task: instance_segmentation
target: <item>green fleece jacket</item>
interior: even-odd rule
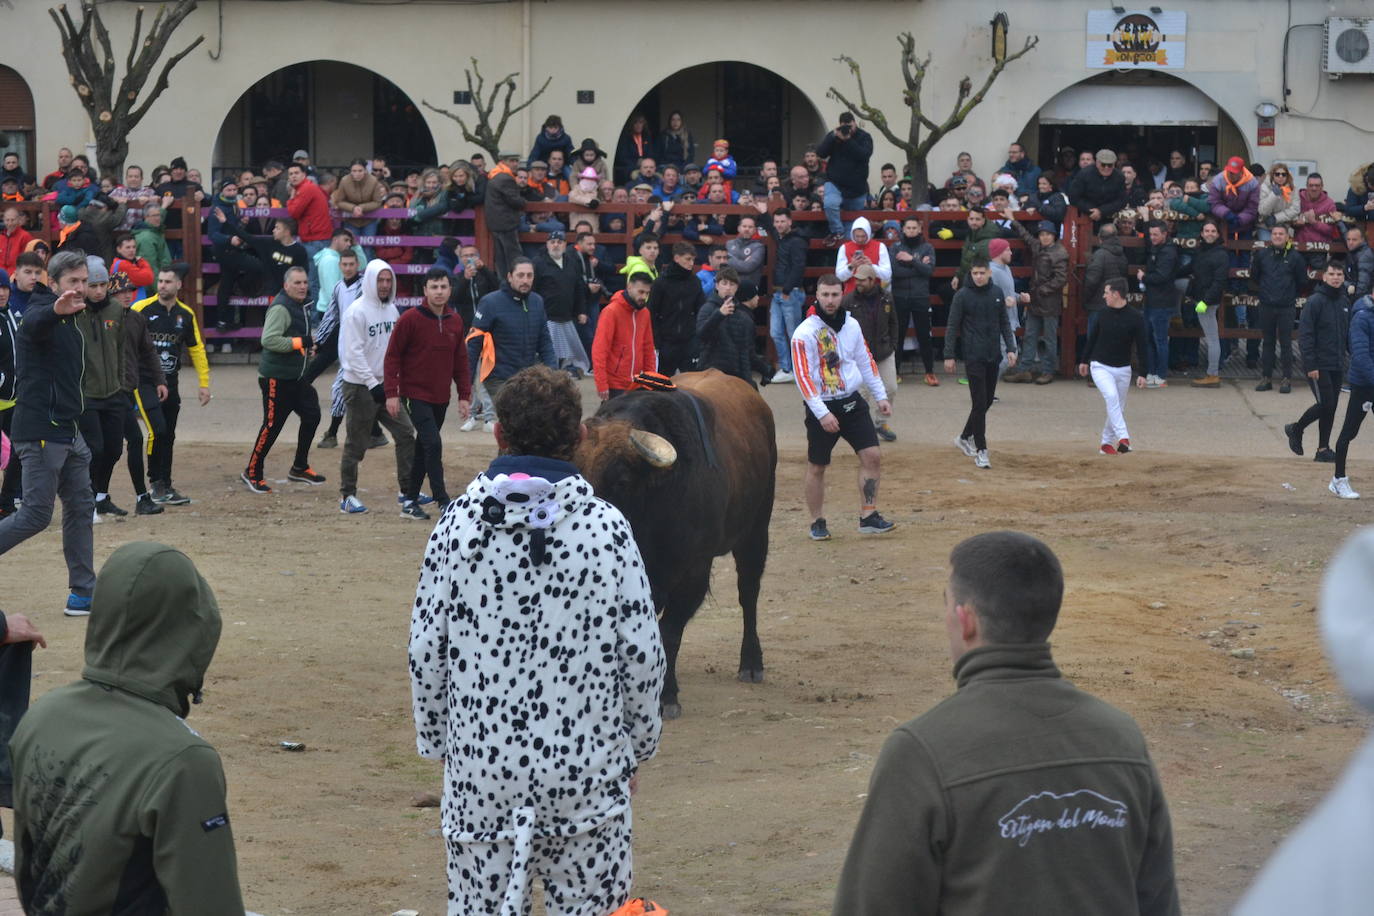
[[[1177,916],[1180,906],[1174,876],[1170,819],[1160,783],[1138,727],[1129,716],[1064,681],[1046,643],[979,647],[964,654],[954,666],[959,690],[924,715],[898,728],[888,739],[874,767],[870,788],[842,873],[833,911],[836,916],[1035,914]]]
[[[197,701],[220,635],[221,617],[212,591],[185,554],[160,544],[136,541],[116,549],[98,576],[86,637],[84,680],[48,692],[23,717],[10,744],[14,775],[16,881],[26,914],[196,914],[200,916],[243,916],[222,764],[215,750],[183,721],[193,696]]]
[[[85,370],[83,378],[83,392],[86,399],[105,399],[120,393],[123,389],[126,358],[125,352],[124,311],[120,304],[108,296],[98,303],[87,301],[87,307],[75,315],[75,322],[83,337],[85,350]]]
[[[1005,237],[1006,234],[998,224],[989,219],[984,225],[977,230],[969,230],[964,242],[964,246],[961,253],[958,275],[962,286],[965,282],[971,262],[974,256],[989,257],[988,244],[993,239]]]
[[[170,266],[172,260],[163,229],[159,227],[155,228],[140,220],[134,226],[132,231],[136,241],[138,257],[146,259],[155,275]]]

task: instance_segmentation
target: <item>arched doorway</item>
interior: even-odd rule
[[[27,173],[37,176],[39,169],[34,148],[34,140],[36,127],[34,106],[32,94],[27,83],[21,75],[10,67],[0,65],[0,155],[14,152],[19,155],[21,166]]]
[[[1068,87],[1047,101],[1022,131],[1020,140],[1038,165],[1053,167],[1057,150],[1067,147],[1077,151],[1107,148],[1126,153],[1133,164],[1153,159],[1167,163],[1170,150],[1182,149],[1193,163],[1208,160],[1215,162],[1237,155],[1250,162],[1252,153],[1237,125],[1217,102],[1191,84],[1172,75],[1156,71],[1108,71]]]
[[[435,141],[417,105],[395,84],[371,70],[344,62],[321,60],[289,65],[264,77],[243,93],[227,114],[215,145],[214,164],[217,172],[259,167],[269,158],[288,163],[295,149],[307,149],[315,166],[341,172],[354,157],[385,156],[395,175],[437,162]]]
[[[781,163],[799,161],[807,145],[819,142],[826,130],[820,113],[812,101],[793,84],[771,70],[743,61],[720,61],[700,64],[677,71],[650,89],[628,115],[614,142],[626,133],[634,113],[643,113],[655,138],[667,123],[672,111],[681,111],[686,125],[697,142],[697,164],[702,166],[711,155],[711,141],[722,136],[730,141],[732,154],[745,174],[751,174],[765,159],[776,159]]]

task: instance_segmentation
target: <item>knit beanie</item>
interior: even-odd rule
[[[98,255],[88,255],[86,260],[88,271],[88,283],[92,284],[107,283],[109,280],[109,273],[104,261]]]
[[[999,257],[1010,249],[1010,244],[1006,239],[996,238],[990,241],[988,246],[989,258],[994,259]]]

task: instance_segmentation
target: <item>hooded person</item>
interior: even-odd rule
[[[1234,912],[1238,916],[1276,916],[1293,913],[1359,913],[1369,910],[1369,863],[1374,860],[1374,835],[1367,826],[1374,815],[1374,738],[1368,738],[1356,752],[1336,786],[1271,857]],[[1357,531],[1345,544],[1327,569],[1322,588],[1319,615],[1320,632],[1333,669],[1350,696],[1367,711],[1374,711],[1374,618],[1369,597],[1374,593],[1374,530]]]
[[[892,274],[888,248],[873,235],[871,224],[866,217],[857,217],[851,227],[849,240],[840,245],[837,255],[835,274],[844,282],[844,293],[852,292],[855,286],[854,273],[859,266],[867,264],[874,268],[881,283],[885,286],[890,283]]]
[[[579,171],[577,185],[568,193],[568,202],[590,210],[595,210],[599,205],[598,189],[600,178],[595,168],[591,166],[586,166]],[[591,224],[593,233],[597,230],[599,223],[598,216],[594,213],[579,213],[577,215],[577,221],[585,220]]]
[[[221,615],[210,587],[183,553],[158,543],[134,542],[116,549],[99,573],[86,636],[83,679],[43,695],[21,721],[10,744],[15,780],[15,874],[20,902],[28,913],[192,912],[203,916],[243,916],[243,909],[222,764],[214,748],[184,722],[192,703],[200,703],[205,679],[221,633]]]
[[[1357,221],[1366,221],[1374,210],[1374,162],[1359,165],[1349,176],[1349,189],[1344,201],[1339,208],[1341,212]]]
[[[607,153],[600,149],[596,141],[592,138],[584,138],[569,166],[580,172],[586,167],[594,168],[599,180],[606,180],[610,178],[610,172],[607,163]]]

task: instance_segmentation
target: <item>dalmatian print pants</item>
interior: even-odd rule
[[[631,816],[629,808],[586,833],[568,837],[532,838],[530,809],[520,809],[514,814],[517,838],[493,843],[459,843],[451,840],[447,845],[448,916],[530,916],[533,907],[532,888],[536,880],[543,880],[547,916],[608,916],[626,903],[632,885]]]

